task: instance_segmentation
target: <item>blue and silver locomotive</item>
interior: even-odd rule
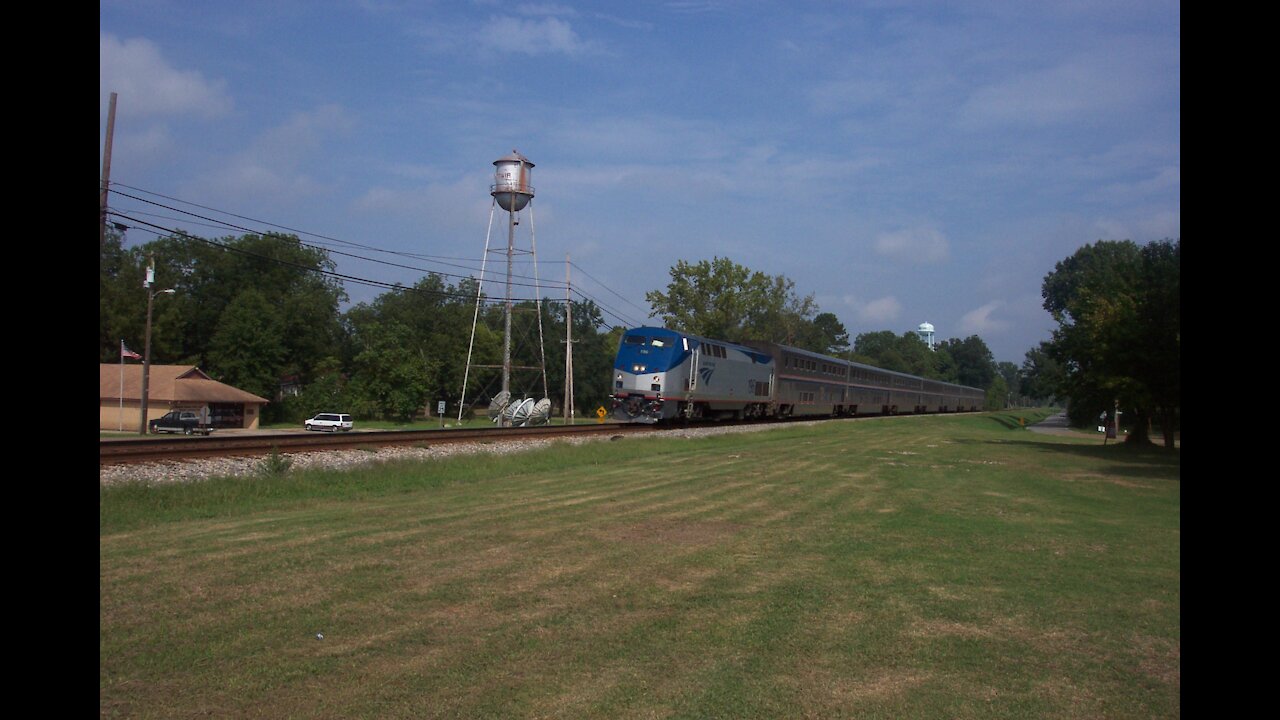
[[[834,417],[879,414],[973,411],[981,409],[985,396],[983,390],[904,374],[788,346],[771,343],[736,344],[656,327],[639,327],[624,333],[614,365],[612,417],[619,421],[651,423],[678,418],[701,419],[817,416]]]
[[[632,422],[655,422],[674,418],[733,417],[762,417],[768,412],[774,375],[774,359],[765,351],[656,327],[642,327],[627,331],[622,338],[614,366],[612,418]]]

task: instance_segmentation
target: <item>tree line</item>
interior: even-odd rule
[[[125,249],[120,232],[110,232],[103,246],[100,267],[100,362],[120,362],[120,340],[142,353],[147,295],[142,283],[148,263],[155,263],[154,289],[176,289],[154,301],[151,358],[153,363],[196,365],[216,379],[272,401],[264,409],[263,422],[298,422],[321,411],[351,412],[361,417],[405,421],[431,413],[442,399],[453,415],[461,401],[483,413],[501,385],[493,366],[501,365],[505,308],[486,297],[476,312],[477,279],[467,277],[451,284],[440,274],[429,274],[411,286],[395,285],[372,300],[341,309],[349,298],[329,254],[288,234],[252,234],[208,240],[177,234]],[[512,311],[512,365],[530,367],[545,364],[547,394],[559,412],[565,382],[565,302],[547,299],[518,301]],[[607,401],[611,364],[623,329],[607,327],[599,306],[585,300],[572,305],[576,408],[592,408]],[[513,373],[512,393],[544,397],[544,384],[540,372]],[[466,371],[473,319],[476,323],[470,373]],[[546,343],[538,349],[538,318]]]

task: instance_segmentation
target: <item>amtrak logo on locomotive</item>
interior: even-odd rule
[[[711,367],[704,367],[699,369],[699,374],[704,385],[709,385],[711,377],[714,372],[715,368]]]

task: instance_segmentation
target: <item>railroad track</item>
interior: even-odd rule
[[[247,435],[220,435],[216,432],[208,437],[181,436],[120,439],[104,439],[100,441],[100,465],[232,456],[264,456],[273,453],[310,452],[398,446],[422,446],[435,444],[473,442],[492,443],[534,439],[546,439],[565,436],[606,435],[653,431],[653,425],[597,424],[591,425],[466,429],[392,431],[369,431],[342,433],[301,434],[288,432]]]
[[[157,436],[142,438],[104,439],[100,440],[100,465],[104,465],[217,457],[266,456],[272,453],[311,452],[397,446],[425,446],[435,444],[474,442],[491,443],[570,436],[611,435],[644,432],[657,432],[688,427],[703,428],[802,422],[825,419],[815,416],[797,418],[762,420],[727,420],[710,423],[662,425],[620,423],[562,426],[394,431],[362,431],[343,433],[307,433],[287,432],[246,435],[177,436]],[[857,419],[884,417],[879,415],[865,415]]]

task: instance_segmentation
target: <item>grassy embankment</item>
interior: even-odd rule
[[[697,439],[630,439],[506,456],[481,456],[346,472],[311,472],[257,480],[218,480],[185,486],[103,488],[100,495],[100,704],[103,717],[239,716],[286,717],[709,717],[1012,718],[1177,717],[1180,712],[1180,455],[1028,432],[1009,414],[875,419]]]

